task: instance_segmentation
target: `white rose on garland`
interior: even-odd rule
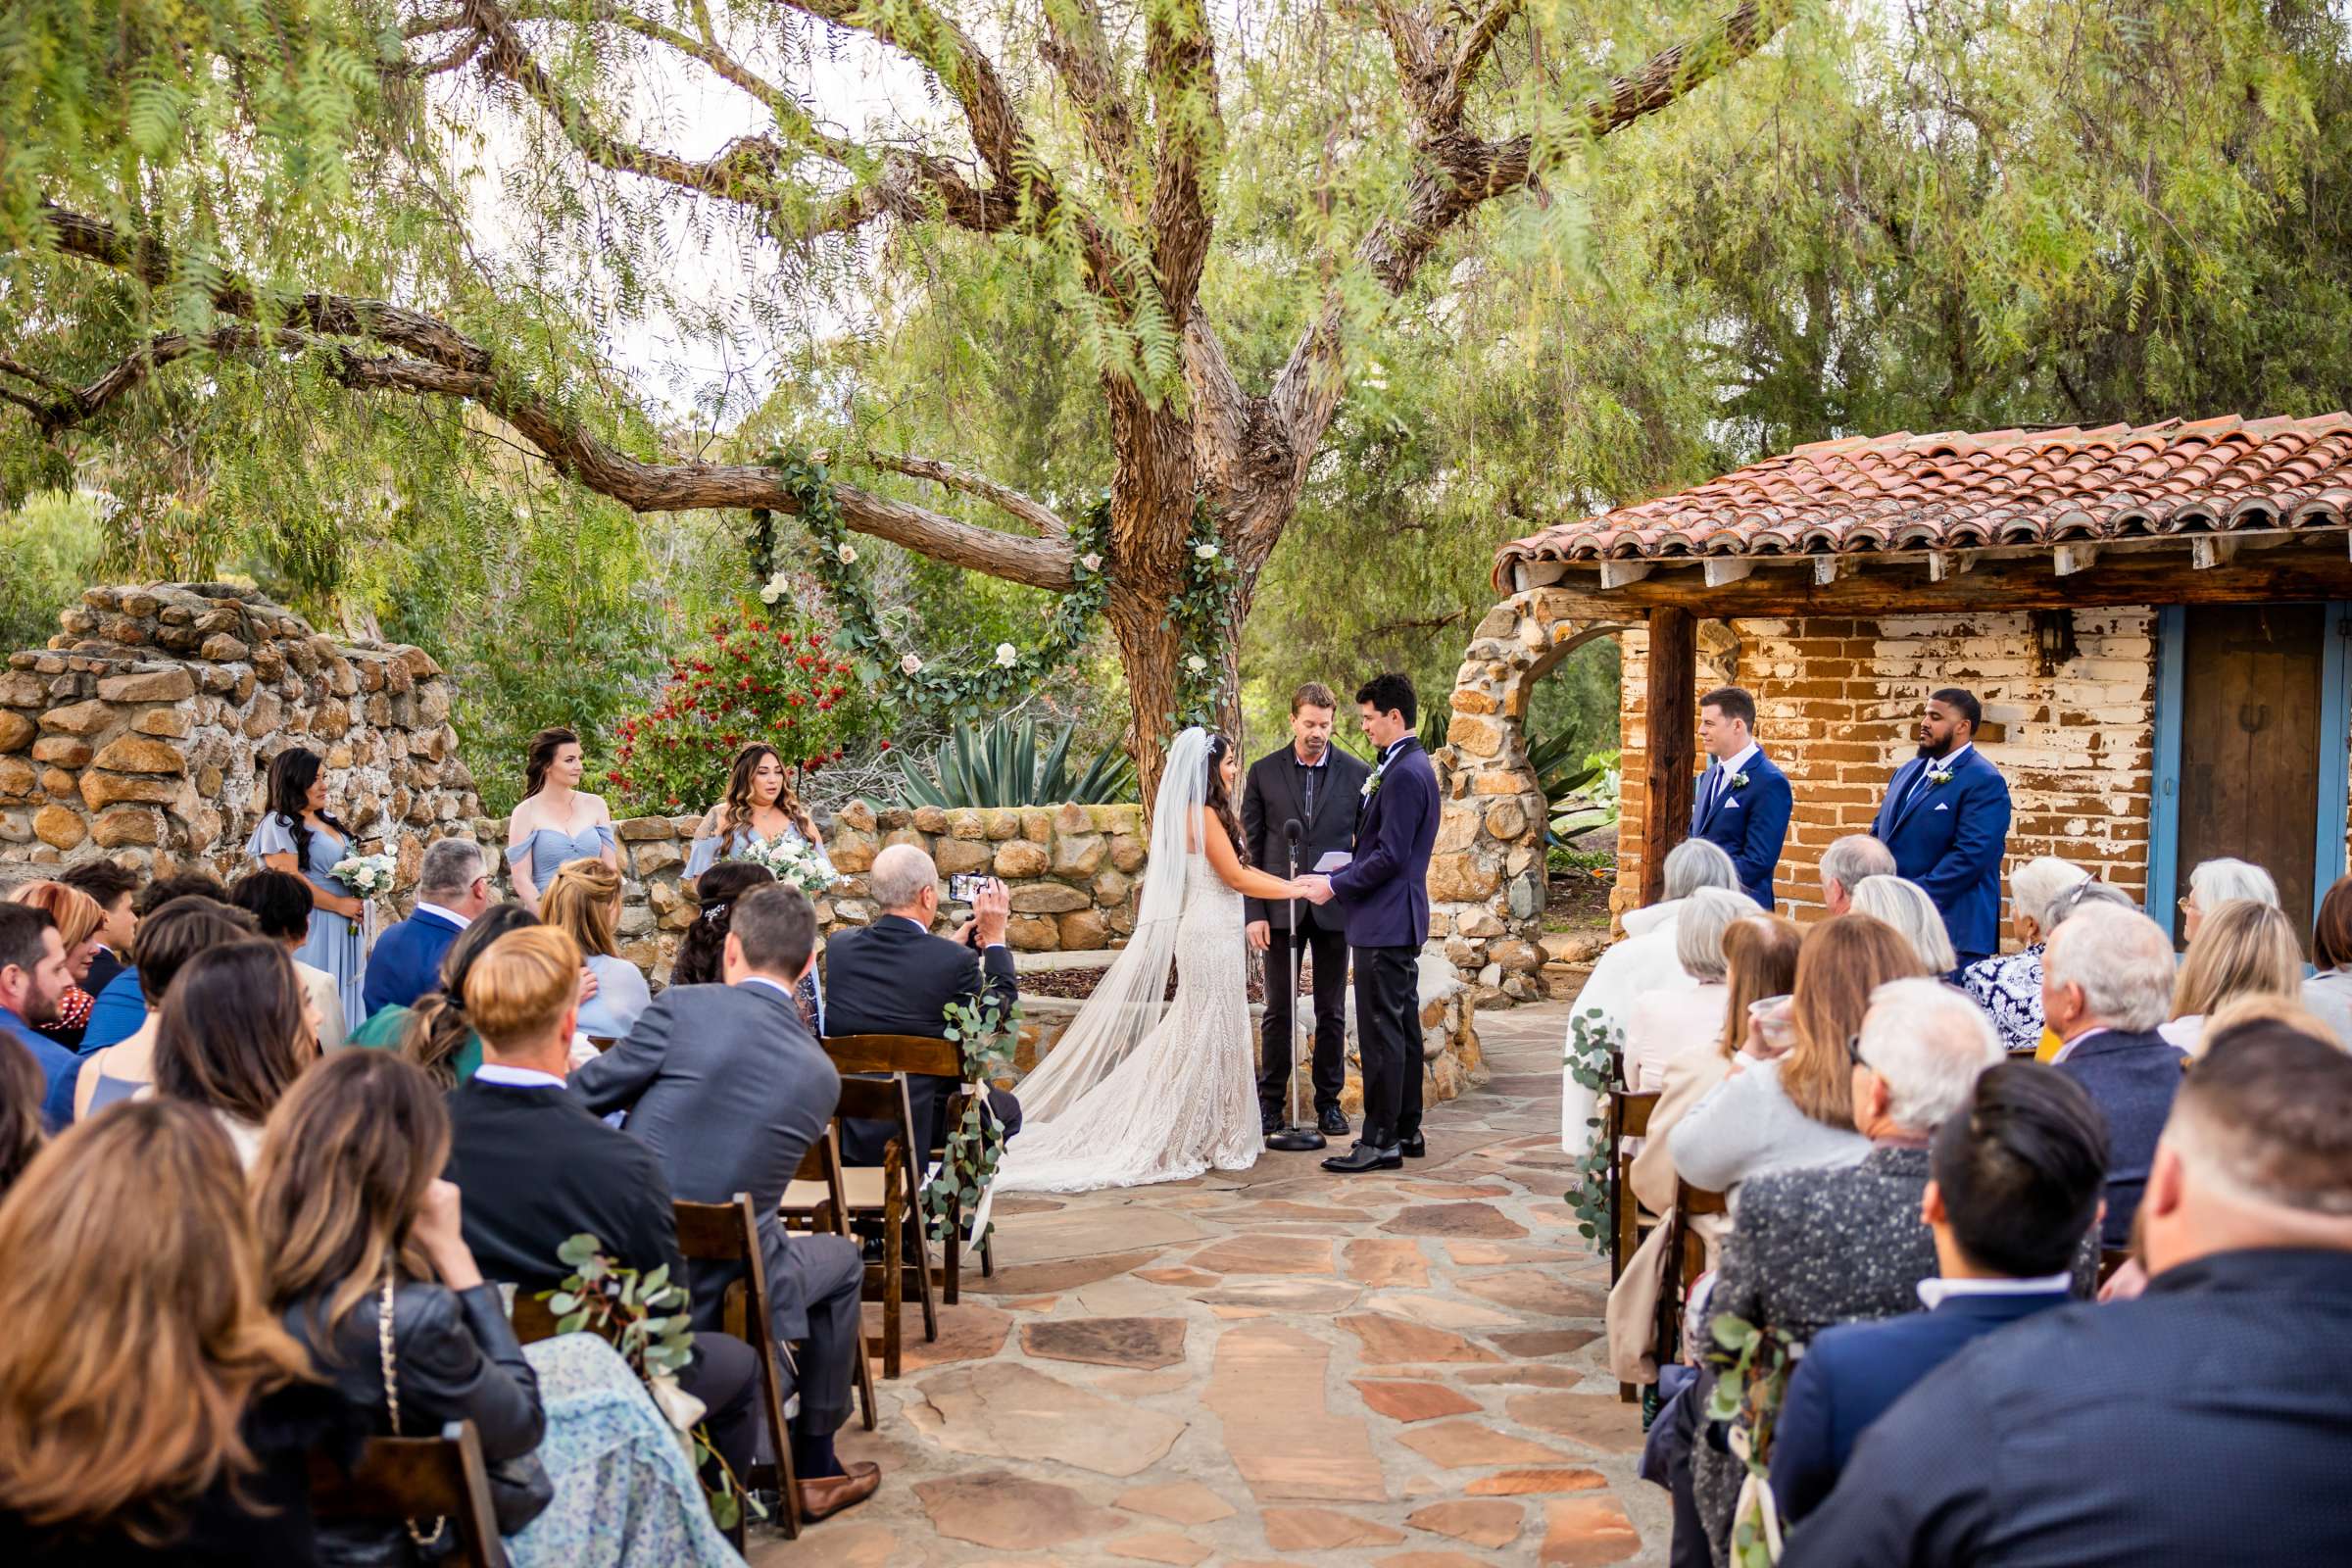
[[[904,675],[912,676],[920,674],[924,666],[919,658],[911,653],[907,653],[898,663]]]
[[[1018,660],[1018,652],[1011,643],[1000,643],[995,652],[995,662],[998,666],[1005,668],[1013,667]]]
[[[852,544],[845,542],[838,546],[836,553],[838,559],[844,565],[853,564],[858,560],[858,552]]]

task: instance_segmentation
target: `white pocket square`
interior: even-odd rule
[[[1740,808],[1740,802],[1736,799],[1725,802],[1724,809],[1735,809]]]
[[[1943,803],[1939,803],[1933,808],[1936,811],[1944,811],[1948,809],[1948,804]]]

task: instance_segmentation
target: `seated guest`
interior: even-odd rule
[[[2278,907],[2279,896],[2274,877],[2261,867],[2241,859],[2223,858],[2200,862],[2189,873],[2189,891],[2178,902],[2182,917],[2182,941],[2193,942],[2205,917],[2227,902],[2245,901]]]
[[[2052,925],[2051,908],[2055,901],[2090,878],[2082,868],[2055,857],[2041,856],[2017,866],[2010,874],[2011,927],[2021,950],[1984,958],[1964,969],[1959,984],[1988,1013],[2006,1052],[2014,1054],[2034,1052],[2044,1029],[2039,1007],[2043,944]]]
[[[451,1148],[444,1095],[419,1069],[387,1054],[356,1051],[321,1064],[290,1091],[272,1121],[254,1180],[254,1202],[272,1307],[372,1434],[435,1436],[449,1420],[471,1420],[488,1462],[498,1528],[516,1566],[567,1564],[591,1534],[626,1544],[618,1563],[735,1562],[712,1525],[691,1463],[634,1371],[601,1337],[578,1332],[520,1348],[497,1286],[487,1283],[463,1237],[460,1190],[439,1176]],[[410,1560],[409,1538],[401,1522],[366,1520],[321,1525],[320,1562],[337,1567]]]
[[[984,993],[1009,1007],[1018,998],[1012,958],[1004,943],[1009,902],[1001,884],[991,883],[976,896],[973,917],[948,938],[929,934],[940,906],[938,873],[929,856],[913,845],[893,845],[878,854],[867,877],[871,897],[882,911],[869,926],[842,933],[827,944],[826,1027],[832,1035],[888,1034],[945,1037],[949,1004],[977,1003]],[[954,1076],[909,1075],[907,1083],[915,1132],[931,1151],[945,1144],[947,1104],[961,1085]],[[850,1122],[842,1157],[852,1164],[878,1165],[895,1129],[883,1122]],[[1013,1095],[991,1088],[988,1101],[1008,1138],[1020,1130],[1020,1108]]]
[[[1944,975],[1952,973],[1958,962],[1941,915],[1925,890],[1916,884],[1896,876],[1867,878],[1853,891],[1852,911],[1884,920],[1902,935],[1931,973]]]
[[[1723,1030],[1728,992],[1724,935],[1734,923],[1757,911],[1752,898],[1719,889],[1700,889],[1690,898],[1676,924],[1676,951],[1682,969],[1695,984],[1653,992],[1637,1000],[1632,1009],[1623,1055],[1625,1080],[1636,1092],[1659,1089],[1667,1060],[1693,1040],[1717,1035]]]
[[[290,1085],[318,1055],[316,1012],[281,944],[253,938],[216,946],[195,956],[174,978],[161,1007],[154,1054],[155,1093],[209,1108],[218,1116],[247,1169],[259,1155],[264,1124]]]
[[[2301,982],[2301,997],[2305,1005],[2322,1018],[2346,1050],[2352,1050],[2352,874],[2333,882],[2323,898],[2313,931],[2312,960],[2318,972]]]
[[[2074,914],[2053,933],[2044,955],[2043,1010],[2049,1027],[2063,1043],[2052,1063],[2085,1088],[2107,1122],[2109,1162],[2101,1246],[2126,1248],[2157,1141],[2180,1079],[2185,1054],[2158,1034],[2176,975],[2172,945],[2159,926],[2135,910],[2099,906]]]
[[[468,969],[462,1001],[480,1033],[484,1065],[448,1096],[452,1143],[446,1176],[464,1193],[462,1235],[485,1278],[534,1293],[556,1289],[572,1271],[557,1254],[570,1236],[594,1235],[607,1257],[643,1275],[663,1267],[674,1281],[688,1276],[677,1243],[671,1195],[659,1161],[645,1145],[601,1121],[564,1088],[578,1001],[576,946],[532,919],[494,942]],[[714,1445],[739,1475],[752,1462],[760,1428],[756,1402],[757,1360],[743,1340],[696,1330],[693,1360],[680,1378],[681,1386],[707,1405]]]
[[[1896,875],[1896,867],[1893,856],[1881,841],[1869,834],[1849,834],[1835,841],[1823,851],[1818,869],[1822,903],[1828,915],[1849,913],[1853,891],[1868,877]]]
[[[479,845],[469,837],[454,836],[436,840],[423,852],[416,903],[409,916],[383,929],[368,960],[362,999],[369,1018],[388,1007],[409,1006],[441,984],[441,960],[460,933],[496,901]]]
[[[1702,839],[1688,839],[1669,852],[1664,864],[1665,896],[1661,903],[1624,913],[1625,936],[1604,950],[1571,1007],[1572,1019],[1598,1010],[1603,1025],[1624,1034],[1630,1024],[1633,1006],[1639,999],[1667,991],[1690,989],[1696,983],[1683,970],[1676,949],[1675,924],[1690,896],[1704,886],[1741,893],[1736,864],[1720,847]],[[1592,1136],[1594,1094],[1563,1071],[1562,1144],[1565,1151],[1582,1155]]]
[[[2255,1024],[2221,1036],[2180,1088],[2141,1204],[2143,1252],[2154,1281],[2137,1299],[2062,1307],[1978,1341],[1927,1377],[1869,1429],[1831,1497],[1789,1540],[1785,1568],[2016,1568],[2025,1564],[2228,1564],[2231,1568],[2288,1568],[2352,1562],[2352,1515],[2331,1503],[2352,1466],[2352,1422],[2343,1418],[2343,1374],[2352,1334],[2352,1056],[2291,1032]]]
[[[2049,920],[2042,933],[2045,963],[2047,944],[2057,929],[2076,915],[2092,908],[2110,908],[2137,912],[2140,906],[2125,893],[2095,879],[2074,884],[2055,898],[2049,906]],[[2045,1017],[2039,1040],[2034,1049],[2034,1059],[2046,1065],[2054,1062],[2063,1043],[2051,1029]]]
[[[1780,1171],[1747,1184],[1706,1311],[1719,1326],[1726,1316],[1756,1328],[1794,1350],[1834,1324],[1893,1316],[1916,1304],[1918,1285],[1938,1273],[1935,1238],[1922,1218],[1931,1138],[1946,1117],[1967,1110],[1979,1076],[2002,1057],[1984,1015],[1958,991],[1929,979],[1906,979],[1877,988],[1849,1055],[1854,1121],[1871,1146],[1858,1165]],[[1728,1560],[1734,1509],[1746,1469],[1738,1454],[1746,1440],[1698,1425],[1714,1378],[1706,1376],[1683,1397],[1677,1418],[1690,1438],[1690,1495],[1719,1567]],[[1745,1394],[1738,1425],[1751,1428],[1761,1391]],[[1686,1518],[1677,1497],[1678,1535]]]
[[[131,966],[119,970],[100,988],[93,987],[94,1004],[78,1052],[84,1056],[128,1038],[146,1022],[152,1010],[137,980],[135,970],[135,942],[126,956]],[[220,879],[204,871],[182,872],[148,883],[132,900],[134,924],[141,924],[164,905],[184,897],[202,897],[226,905],[227,891]]]
[[[1785,1002],[1793,981],[1799,943],[1799,929],[1788,919],[1752,913],[1732,923],[1721,940],[1728,973],[1724,1013],[1709,1033],[1695,1037],[1667,1062],[1659,1097],[1650,1113],[1647,1134],[1629,1167],[1629,1184],[1643,1209],[1659,1220],[1609,1291],[1606,1315],[1611,1365],[1622,1382],[1656,1382],[1655,1338],[1658,1298],[1666,1284],[1666,1264],[1680,1185],[1666,1135],[1695,1102],[1724,1078],[1742,1043],[1761,1027],[1751,1015],[1751,1004],[1768,999]],[[1722,1215],[1694,1216],[1690,1227],[1706,1247],[1709,1269],[1727,1223]],[[1704,890],[1693,898],[1714,898],[1720,890]]]
[[[1974,1340],[2010,1323],[2070,1301],[2076,1258],[2097,1219],[2106,1169],[2105,1129],[2097,1109],[2080,1087],[2057,1071],[2028,1061],[1994,1065],[1979,1079],[1965,1113],[1947,1116],[1936,1132],[1922,1213],[1934,1236],[1939,1275],[1918,1285],[1923,1310],[1877,1322],[1833,1326],[1812,1339],[1788,1384],[1771,1442],[1770,1481],[1784,1520],[1799,1519],[1829,1494],[1861,1434],[1913,1385]]]
[[[1759,1033],[1747,1035],[1726,1077],[1680,1119],[1667,1136],[1674,1168],[1695,1189],[1737,1196],[1743,1183],[1758,1174],[1809,1166],[1853,1164],[1869,1153],[1868,1141],[1854,1129],[1848,1046],[1868,1010],[1872,994],[1886,982],[1922,973],[1920,960],[1894,928],[1864,914],[1848,914],[1820,921],[1807,932],[1800,946],[1790,1004],[1794,1043],[1784,1051]]]
[[[2247,995],[2226,1004],[2205,1019],[2205,1039],[2209,1044],[2234,1028],[2255,1023],[2275,1024],[2326,1044],[2336,1042],[2331,1025],[2298,1000],[2272,995]]]
[[[268,1308],[243,1174],[214,1116],[170,1101],[119,1105],[41,1152],[0,1206],[0,1559],[15,1568],[158,1562],[216,1568],[318,1561],[308,1484],[313,1451],[355,1459],[360,1436],[332,1390],[315,1381],[308,1357]]]
[[[230,903],[253,915],[259,935],[287,949],[298,980],[318,1022],[318,1040],[321,1051],[337,1050],[345,1044],[347,1032],[340,987],[332,975],[292,956],[308,943],[314,897],[308,880],[292,873],[264,869],[242,877],[230,888]]]
[[[63,944],[49,911],[31,906],[0,903],[0,1035],[14,1040],[31,1054],[43,1074],[44,1119],[51,1128],[62,1128],[72,1117],[59,1111],[60,1085],[71,1086],[81,1063],[73,1052],[39,1032],[39,1025],[56,1019],[59,1000],[70,982]]]
[[[566,932],[583,951],[586,966],[597,979],[596,994],[582,1004],[578,1026],[591,1039],[615,1040],[627,1035],[652,1000],[646,980],[635,964],[618,956],[616,935],[623,887],[619,874],[597,859],[578,859],[564,863],[541,895],[541,919]]]
[[[483,1061],[483,1045],[466,1017],[463,999],[465,982],[471,966],[495,940],[511,931],[538,926],[538,919],[517,903],[506,901],[476,915],[442,955],[438,983],[413,1004],[392,1005],[372,1015],[349,1037],[348,1045],[361,1048],[396,1050],[446,1087],[467,1082]]]
[[[61,869],[56,879],[88,895],[101,908],[97,950],[88,974],[81,984],[95,999],[124,966],[135,936],[137,917],[133,905],[142,881],[137,873],[111,860],[92,858]]]
[[[102,913],[94,899],[60,881],[40,880],[20,884],[8,893],[7,902],[47,909],[56,923],[65,953],[69,984],[58,1000],[56,1019],[36,1026],[43,1034],[70,1050],[77,1049],[93,1005],[93,998],[84,985],[97,955]]]
[[[773,883],[776,879],[766,867],[748,861],[720,861],[695,880],[697,916],[681,937],[668,982],[671,987],[698,984],[723,984],[723,954],[735,901],[756,888]]]
[[[2304,964],[2294,927],[2278,907],[2250,901],[2229,901],[2208,909],[2180,965],[2172,999],[2172,1016],[2158,1031],[2166,1040],[2194,1056],[2201,1054],[2205,1016],[2241,998],[2254,996],[2300,997]]]
[[[117,1044],[82,1056],[73,1087],[61,1100],[57,1085],[52,1087],[51,1108],[60,1126],[91,1116],[112,1102],[150,1094],[155,1077],[155,1055],[163,1000],[181,969],[203,952],[252,937],[253,919],[244,911],[209,897],[190,895],[166,904],[143,917],[137,949],[138,964],[126,972],[141,995],[146,1011],[140,1028]]]
[[[0,1035],[0,1198],[5,1195],[41,1148],[45,1138],[42,1111],[47,1087],[38,1062],[12,1035]]]
[[[572,1073],[572,1093],[594,1113],[627,1110],[626,1131],[658,1156],[675,1198],[719,1203],[744,1191],[755,1200],[777,1339],[808,1342],[796,1372],[802,1409],[792,1434],[795,1467],[812,1517],[821,1517],[862,1500],[879,1486],[876,1466],[859,1463],[848,1474],[834,1455],[832,1438],[851,1413],[857,1356],[862,1353],[861,1295],[865,1271],[856,1243],[834,1235],[785,1235],[776,1206],[809,1147],[823,1137],[839,1100],[839,1074],[805,1025],[796,999],[797,984],[814,959],[815,920],[810,903],[798,889],[770,884],[737,900],[722,957],[725,984],[671,986],[647,1009],[628,1038]],[[722,1298],[736,1271],[705,1266],[690,1273],[700,1321],[715,1322]]]

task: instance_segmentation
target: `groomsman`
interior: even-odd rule
[[[1785,774],[1765,756],[1753,737],[1755,706],[1751,693],[1737,687],[1723,687],[1700,698],[1698,739],[1712,760],[1695,786],[1690,835],[1715,844],[1732,857],[1743,891],[1767,911],[1775,909],[1774,873],[1783,849],[1792,810],[1791,788]]]
[[[1983,708],[1977,697],[1964,689],[1945,688],[1932,694],[1918,729],[1918,755],[1898,770],[1876,818],[1873,833],[1893,854],[1897,874],[1923,887],[1940,912],[1962,968],[1996,950],[2001,868],[2012,812],[2009,791],[2001,774],[1972,745]]]
[[[1311,1077],[1317,1124],[1326,1137],[1345,1137],[1350,1129],[1339,1102],[1345,1082],[1345,1004],[1348,960],[1344,912],[1300,903],[1295,931],[1289,903],[1246,900],[1248,944],[1265,955],[1267,979],[1258,1093],[1262,1127],[1269,1135],[1286,1125],[1296,1000],[1285,986],[1293,952],[1311,956],[1314,1013]],[[1287,868],[1284,824],[1297,819],[1303,829],[1297,869],[1310,871],[1329,851],[1353,852],[1368,765],[1330,743],[1337,710],[1334,694],[1321,682],[1306,682],[1294,693],[1291,708],[1292,742],[1256,761],[1248,772],[1241,808],[1244,842],[1252,864],[1279,875]]]

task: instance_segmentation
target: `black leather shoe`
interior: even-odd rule
[[[1358,1140],[1348,1154],[1329,1157],[1321,1161],[1322,1168],[1337,1173],[1350,1174],[1378,1170],[1394,1170],[1401,1167],[1402,1157],[1396,1147],[1379,1148]]]
[[[1426,1146],[1425,1137],[1421,1134],[1417,1133],[1409,1136],[1400,1137],[1398,1148],[1402,1157],[1418,1159],[1426,1156]]]
[[[1287,1121],[1284,1115],[1278,1112],[1261,1112],[1261,1136],[1271,1136],[1287,1128]]]
[[[1319,1130],[1328,1137],[1347,1137],[1350,1131],[1350,1126],[1344,1112],[1335,1106],[1323,1109],[1319,1116]]]

